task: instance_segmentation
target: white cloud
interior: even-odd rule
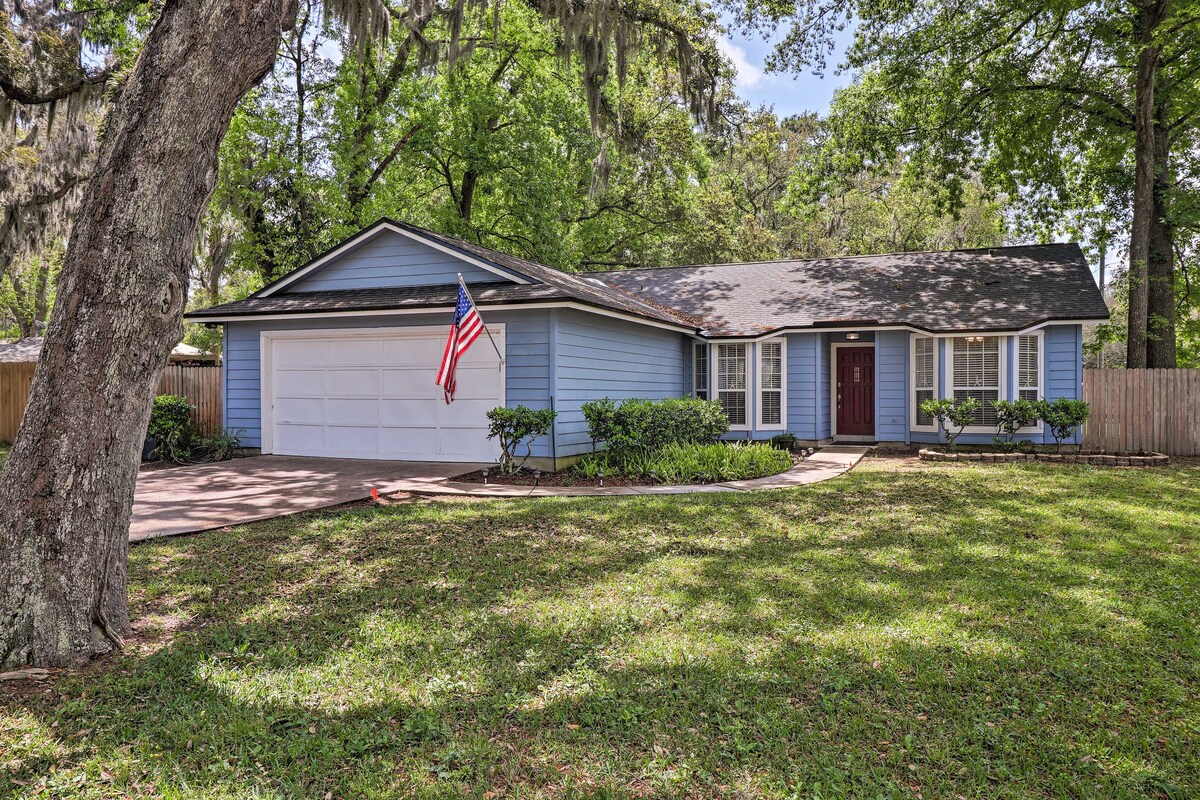
[[[764,76],[762,69],[749,61],[745,49],[721,37],[717,42],[718,49],[725,57],[731,61],[736,71],[735,87],[740,90],[752,88],[761,83]]]

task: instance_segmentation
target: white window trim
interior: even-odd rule
[[[706,353],[706,360],[708,376],[705,387],[708,399],[713,399],[712,393],[713,377],[713,346],[704,340],[691,339],[691,385],[689,389],[689,396],[697,398],[697,368],[696,357],[697,349],[703,347]]]
[[[847,442],[862,441],[877,441],[879,424],[878,411],[878,349],[877,342],[873,340],[865,342],[860,341],[838,342],[831,343],[829,372],[830,382],[830,436],[835,439]],[[872,361],[876,391],[873,398],[875,426],[872,435],[839,434],[837,430],[837,358],[839,347],[870,347],[874,352]]]
[[[1013,334],[1012,341],[1016,354],[1014,385],[1012,392],[1012,400],[1018,399],[1021,390],[1020,383],[1020,336],[1032,336],[1038,339],[1038,400],[1045,398],[1045,364],[1046,358],[1044,329],[1039,329],[1032,332],[1017,334]],[[1044,434],[1044,422],[1039,418],[1035,425],[1021,428],[1017,430],[1016,435],[1029,434]]]
[[[720,342],[710,348],[709,357],[710,390],[709,399],[720,401],[718,385],[719,377],[719,345],[744,345],[746,349],[746,385],[744,390],[746,406],[746,423],[738,425],[730,424],[729,431],[748,431],[753,430],[750,422],[754,418],[751,406],[754,397],[753,390],[755,382],[754,370],[756,354],[756,349],[751,341],[736,341]]]
[[[755,385],[756,411],[755,418],[757,430],[768,431],[787,431],[787,385],[788,381],[787,364],[787,340],[785,336],[772,339],[764,340],[756,344],[755,348],[756,354]],[[762,400],[762,348],[764,344],[778,342],[780,347],[780,423],[767,425],[763,423],[762,416],[763,405]]]
[[[918,409],[916,399],[917,388],[915,384],[916,342],[918,338],[927,338],[932,340],[933,344],[934,368],[934,383],[933,390],[934,400],[939,398],[939,380],[941,376],[941,361],[940,357],[941,345],[940,339],[934,335],[917,335],[909,336],[909,377],[910,431],[937,432],[939,428],[935,419],[931,425],[918,425],[917,420]]]
[[[1010,337],[1003,335],[991,335],[968,332],[946,337],[949,358],[946,359],[945,388],[945,396],[952,397],[956,387],[954,380],[953,369],[954,360],[953,355],[954,339],[966,339],[971,336],[982,336],[998,338],[998,383],[997,394],[998,398],[1008,398],[1008,341]],[[985,434],[996,435],[996,426],[966,426],[961,433],[968,434]]]

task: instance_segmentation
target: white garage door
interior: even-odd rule
[[[495,461],[499,447],[486,439],[488,409],[504,404],[504,373],[497,355],[486,335],[477,340],[458,365],[458,390],[453,403],[448,405],[435,381],[449,327],[341,331],[270,332],[262,334],[264,453],[370,459],[449,461]],[[504,352],[504,326],[489,326],[498,347]]]

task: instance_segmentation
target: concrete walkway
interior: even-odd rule
[[[643,495],[708,493],[787,488],[825,481],[849,471],[870,451],[871,447],[861,446],[834,445],[823,448],[785,473],[756,479],[709,484],[687,485],[590,487],[533,487],[495,484],[484,486],[480,484],[446,481],[399,483],[396,490],[415,494],[478,497],[622,496]]]
[[[366,499],[374,486],[382,495],[411,490],[415,487],[426,487],[486,466],[482,464],[378,461],[279,456],[260,456],[202,465],[142,472],[137,481],[130,531],[131,541],[196,532],[296,513]]]

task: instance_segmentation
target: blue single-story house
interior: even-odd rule
[[[785,431],[811,444],[842,441],[908,444],[938,441],[937,427],[917,407],[928,397],[1077,398],[1082,394],[1082,325],[1107,319],[1108,311],[1078,245],[1063,244],[571,274],[386,218],[243,300],[188,314],[190,321],[224,326],[224,425],[264,453],[376,459],[492,461],[499,449],[486,438],[486,410],[499,405],[557,409],[554,434],[536,443],[534,455],[543,467],[561,467],[592,448],[580,407],[588,400],[696,396],[719,400],[731,419],[730,438],[765,439]],[[479,338],[460,365],[457,400],[448,406],[435,382],[461,273],[495,341]],[[962,442],[989,442],[995,433],[994,411],[985,405]],[[1022,439],[1053,441],[1040,426],[1021,432]]]

